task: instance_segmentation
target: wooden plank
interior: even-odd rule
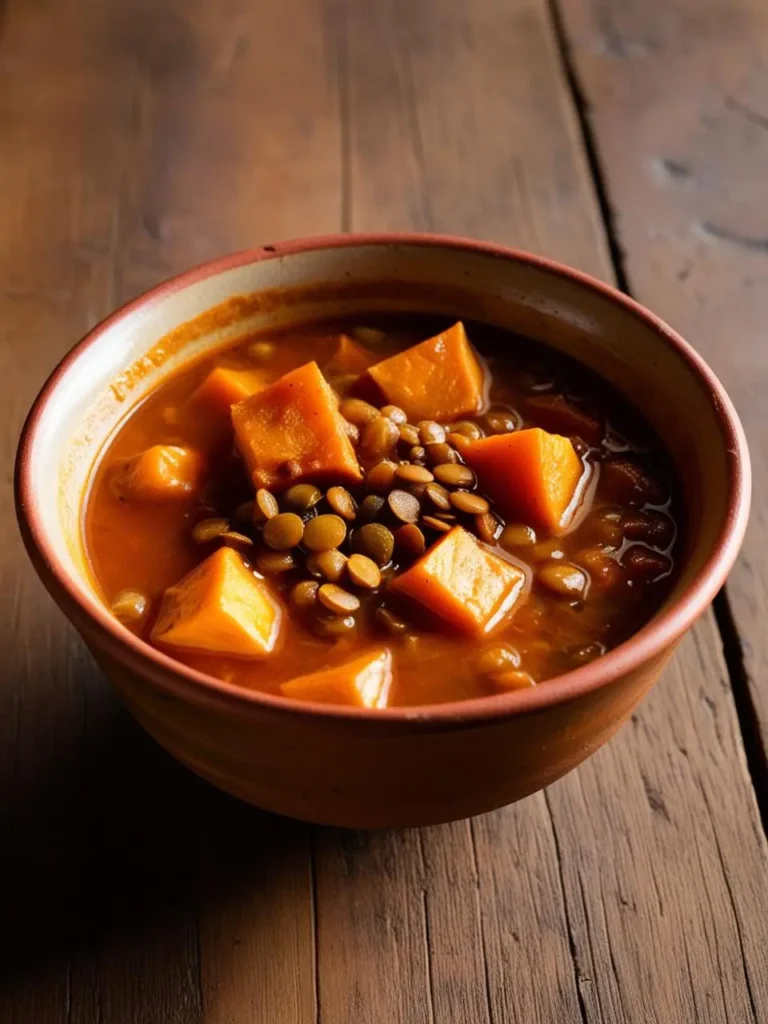
[[[122,65],[103,49],[104,20],[97,4],[46,8],[13,2],[3,5],[0,57],[0,205],[1,399],[0,444],[4,467],[0,507],[6,540],[0,553],[1,626],[4,657],[2,700],[2,804],[9,814],[3,830],[3,931],[8,950],[2,958],[0,1017],[13,1022],[95,1021],[104,1009],[115,1022],[151,1018],[162,1008],[165,1022],[196,1021],[196,982],[189,976],[196,953],[193,919],[182,910],[169,915],[185,885],[173,839],[162,827],[169,780],[183,774],[155,753],[117,710],[63,622],[34,580],[14,529],[9,469],[22,415],[56,359],[112,301],[112,258],[116,189],[129,156],[130,90]],[[138,900],[146,913],[139,922],[131,915]],[[133,831],[131,846],[124,849],[121,838]],[[149,877],[138,873],[152,865]]]
[[[681,1020],[680,1009],[731,1015],[764,1009],[758,942],[764,925],[754,912],[755,898],[765,899],[766,854],[740,749],[735,713],[710,615],[679,654],[663,685],[609,749],[545,795],[473,823],[479,884],[474,894],[471,848],[461,824],[452,827],[449,849],[442,830],[422,830],[421,847],[429,867],[424,878],[425,924],[431,938],[429,963],[416,955],[405,978],[402,960],[392,948],[372,943],[360,908],[400,901],[403,876],[417,906],[419,869],[401,864],[398,880],[387,877],[364,841],[355,862],[358,877],[352,890],[338,884],[340,855],[329,838],[317,864],[321,1016],[341,1020],[352,1005],[360,1015],[374,1015],[379,996],[396,1021],[403,985],[416,1001],[430,991],[435,1019],[442,1020],[435,993],[455,991],[450,958],[441,955],[449,920],[460,919],[474,942],[462,975],[461,998],[467,1020]],[[336,39],[349,163],[345,208],[352,229],[416,226],[492,237],[554,255],[608,279],[612,274],[605,238],[543,3],[427,3],[408,8],[381,0],[365,8],[334,6]],[[400,912],[409,950],[420,930],[414,905]],[[381,987],[375,996],[358,983],[376,969]],[[713,716],[724,742],[716,757],[711,749]],[[639,908],[644,943],[633,937],[633,906]],[[479,935],[487,974],[483,980],[474,957]],[[333,946],[322,922],[328,912],[337,938]],[[685,816],[692,805],[702,817]]]
[[[302,0],[280,6],[231,4],[224,20],[203,3],[103,5],[72,1],[49,11],[14,3],[6,5],[0,53],[0,129],[5,143],[0,161],[4,341],[0,347],[4,410],[0,450],[10,464],[21,417],[48,370],[85,328],[135,292],[194,262],[266,237],[329,230],[338,222],[339,195],[335,106],[329,105],[318,4]],[[308,833],[290,824],[250,818],[172,764],[127,720],[35,582],[16,540],[0,554],[8,684],[2,688],[2,787],[17,809],[4,832],[3,857],[15,868],[3,877],[14,889],[4,921],[15,947],[0,1001],[0,1018],[11,1021],[181,1021],[314,1020],[314,965]],[[260,839],[274,855],[292,853],[262,876],[242,859]],[[12,540],[12,501],[6,477],[0,508]],[[287,67],[295,85],[269,88]],[[238,880],[237,900],[220,880]],[[285,41],[274,49],[278,28]]]
[[[764,621],[768,590],[764,565],[768,531],[764,510],[768,501],[768,429],[762,405],[768,359],[764,330],[768,317],[768,223],[764,187],[768,169],[768,7],[759,0],[686,0],[604,4],[595,0],[576,0],[561,5],[578,74],[590,100],[589,113],[607,176],[610,203],[616,211],[616,229],[632,291],[675,325],[706,357],[726,385],[740,413],[751,445],[754,477],[753,511],[743,552],[726,588],[739,633],[729,654],[737,673],[745,670],[749,701],[756,713],[762,751],[753,751],[763,799],[768,798],[765,753],[768,748],[768,692],[763,684],[768,668]]]

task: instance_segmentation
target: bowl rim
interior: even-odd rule
[[[716,375],[687,341],[656,315],[610,285],[555,260],[510,247],[458,236],[410,232],[386,233],[342,233],[309,237],[243,250],[208,261],[160,283],[121,307],[91,329],[61,360],[42,387],[26,419],[17,450],[14,485],[17,515],[24,543],[37,572],[56,600],[74,608],[76,619],[109,655],[162,689],[184,699],[221,701],[242,708],[302,718],[317,717],[360,722],[430,725],[481,724],[543,710],[605,687],[656,657],[681,638],[711,602],[732,567],[744,537],[749,511],[751,483],[749,455],[744,431],[731,401]],[[66,569],[44,532],[32,484],[35,449],[40,424],[65,372],[118,323],[139,310],[146,312],[171,294],[229,270],[250,264],[313,251],[367,246],[423,247],[490,256],[528,266],[565,279],[621,307],[672,346],[707,390],[722,428],[730,488],[724,524],[704,565],[670,607],[656,616],[631,637],[599,659],[532,688],[439,704],[371,709],[295,701],[283,696],[245,689],[189,667],[147,644],[121,625],[84,585],[79,575]]]

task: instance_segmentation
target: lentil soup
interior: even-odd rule
[[[404,314],[314,325],[249,340],[180,370],[131,413],[101,455],[86,502],[84,528],[91,568],[106,604],[128,629],[190,666],[244,687],[293,697],[372,707],[433,704],[535,685],[603,655],[642,626],[662,603],[673,579],[677,506],[669,462],[643,418],[605,382],[570,359],[530,340],[482,325]]]

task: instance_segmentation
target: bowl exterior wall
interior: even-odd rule
[[[654,683],[673,650],[667,649],[653,660],[607,686],[537,712],[503,720],[468,726],[460,721],[437,728],[421,717],[405,723],[301,718],[256,707],[248,714],[223,701],[184,701],[131,672],[105,652],[92,648],[93,655],[144,729],[174,757],[220,789],[261,808],[303,820],[344,827],[404,827],[428,825],[469,817],[512,803],[552,783],[583,761],[616,732]]]

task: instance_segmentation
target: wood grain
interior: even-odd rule
[[[15,538],[0,550],[0,628],[7,652],[0,696],[0,788],[3,812],[4,932],[14,945],[0,961],[0,1020],[13,1022],[275,1024],[513,1022],[760,1021],[768,1018],[765,956],[768,863],[717,628],[710,614],[687,641],[659,687],[612,744],[545,794],[472,822],[402,833],[342,833],[274,819],[222,797],[170,762],[120,711],[76,639],[40,591]],[[225,12],[203,0],[8,2],[0,10],[0,389],[0,457],[9,466],[20,420],[41,379],[74,338],[115,303],[193,262],[255,242],[338,229],[421,228],[479,236],[536,249],[610,279],[609,247],[551,15],[545,0],[367,0],[230,1]],[[598,128],[610,124],[617,225],[633,227],[626,259],[632,281],[661,312],[687,310],[677,291],[691,293],[701,255],[682,246],[692,266],[680,284],[671,266],[679,240],[655,194],[686,194],[682,155],[670,149],[652,187],[629,175],[632,147],[658,121],[642,112],[662,86],[623,79],[653,41],[688,31],[719,53],[748,43],[756,55],[762,9],[740,0],[735,24],[708,3],[704,32],[689,0],[648,4],[656,13],[578,0],[567,20]],[[761,370],[757,324],[733,302],[719,307],[707,334],[710,358],[722,352],[720,337],[735,323],[740,366]],[[759,249],[729,260],[723,237],[700,242],[722,274],[759,274]],[[699,64],[689,55],[685,72],[660,64],[692,104]],[[7,474],[0,482],[0,516],[12,524]],[[662,235],[644,248],[638,240],[646,217]],[[669,147],[689,113],[670,111]],[[725,212],[741,212],[713,187]]]
[[[763,800],[767,800],[768,692],[764,684],[768,667],[765,621],[768,593],[764,569],[768,527],[768,425],[763,411],[768,362],[765,334],[768,319],[768,211],[764,187],[768,173],[768,7],[759,0],[690,0],[604,3],[599,0],[578,0],[561,5],[578,75],[590,102],[589,109],[629,283],[634,294],[669,319],[710,362],[735,400],[750,442],[754,477],[752,516],[743,553],[726,589],[739,634],[729,637],[734,671],[745,671],[749,701],[756,712],[762,749],[754,751]]]

